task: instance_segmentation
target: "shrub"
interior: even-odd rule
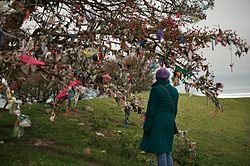
[[[187,137],[187,131],[180,131],[179,134],[176,135],[174,144],[173,157],[176,162],[177,163],[181,165],[194,166],[198,166],[200,162],[198,161],[200,160],[198,155],[197,144],[195,141],[190,141]]]

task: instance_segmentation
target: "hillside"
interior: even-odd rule
[[[22,107],[22,113],[30,116],[32,123],[31,128],[25,128],[24,136],[18,138],[12,137],[13,129],[16,117],[6,112],[0,112],[0,166],[45,165],[66,165],[119,166],[133,165],[137,166],[150,165],[149,158],[154,160],[154,156],[147,154],[141,154],[138,148],[142,134],[140,115],[133,111],[128,128],[124,127],[123,123],[124,119],[124,114],[121,107],[111,98],[99,98],[91,100],[81,100],[77,107],[77,112],[71,112],[68,117],[63,116],[63,112],[64,108],[58,107],[56,111],[56,118],[54,122],[49,121],[50,114],[48,105],[40,104],[32,105],[30,110],[27,105]],[[218,112],[216,116],[212,113],[215,109],[213,103],[207,103],[207,98],[195,96],[190,97],[187,95],[181,94],[179,102],[179,111],[177,117],[177,124],[180,130],[187,130],[187,135],[188,139],[197,142],[197,160],[196,165],[216,166],[239,165],[246,166],[250,158],[250,139],[250,120],[249,116],[250,106],[250,98],[234,99],[220,99],[224,106],[224,112]],[[143,99],[147,99],[148,93],[144,92],[137,95]],[[183,159],[175,157],[176,166],[180,164]],[[175,140],[181,140],[177,136]],[[180,150],[177,146],[175,149]]]

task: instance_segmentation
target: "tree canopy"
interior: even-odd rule
[[[222,83],[214,83],[214,75],[202,54],[198,54],[200,49],[208,47],[214,49],[214,45],[233,46],[237,48],[235,55],[240,56],[248,52],[249,46],[245,41],[241,40],[233,30],[223,30],[218,27],[214,28],[202,27],[203,28],[193,27],[196,22],[206,19],[206,10],[214,8],[214,0],[56,0],[15,0],[13,1],[0,1],[0,73],[3,78],[16,83],[12,88],[17,91],[22,89],[29,83],[35,83],[41,81],[45,91],[51,91],[51,88],[66,85],[73,80],[81,80],[82,84],[87,86],[91,84],[110,84],[117,89],[122,89],[126,92],[131,92],[145,88],[149,85],[148,77],[152,72],[152,65],[155,61],[161,66],[171,68],[174,74],[173,81],[175,86],[179,85],[179,80],[183,83],[187,92],[192,88],[199,90],[213,101],[218,108],[222,108],[217,98],[219,92],[223,87]],[[98,81],[97,77],[101,77],[101,81]],[[140,86],[145,83],[145,87]]]

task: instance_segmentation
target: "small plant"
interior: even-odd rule
[[[179,131],[179,134],[176,135],[174,148],[173,155],[175,162],[181,165],[198,166],[199,164],[199,158],[197,154],[198,153],[197,148],[197,143],[194,141],[189,140],[187,137],[187,131]]]

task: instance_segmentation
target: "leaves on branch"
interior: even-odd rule
[[[192,27],[193,23],[206,18],[206,10],[214,8],[214,0],[193,1],[189,0],[111,0],[85,0],[79,1],[67,0],[53,1],[29,0],[25,1],[16,0],[11,3],[7,1],[1,1],[0,6],[1,12],[0,27],[0,57],[1,75],[10,80],[18,78],[9,77],[8,72],[12,69],[17,69],[24,74],[28,74],[30,71],[25,62],[19,60],[20,55],[32,56],[35,60],[45,62],[46,66],[41,66],[31,72],[40,72],[45,80],[58,81],[66,86],[69,81],[76,79],[81,80],[84,85],[96,84],[95,79],[98,75],[112,77],[102,84],[115,85],[118,90],[131,92],[146,89],[151,82],[152,72],[151,64],[157,60],[160,66],[170,67],[174,73],[174,84],[178,86],[181,82],[185,84],[185,88],[188,92],[192,87],[199,90],[213,100],[217,107],[221,107],[216,96],[223,86],[213,82],[214,76],[210,70],[205,58],[198,54],[198,50],[208,47],[212,44],[212,49],[219,44],[223,46],[234,45],[237,49],[235,55],[240,57],[248,52],[249,46],[246,42],[240,39],[234,31],[217,28],[212,29]],[[140,86],[145,83],[144,87]]]

